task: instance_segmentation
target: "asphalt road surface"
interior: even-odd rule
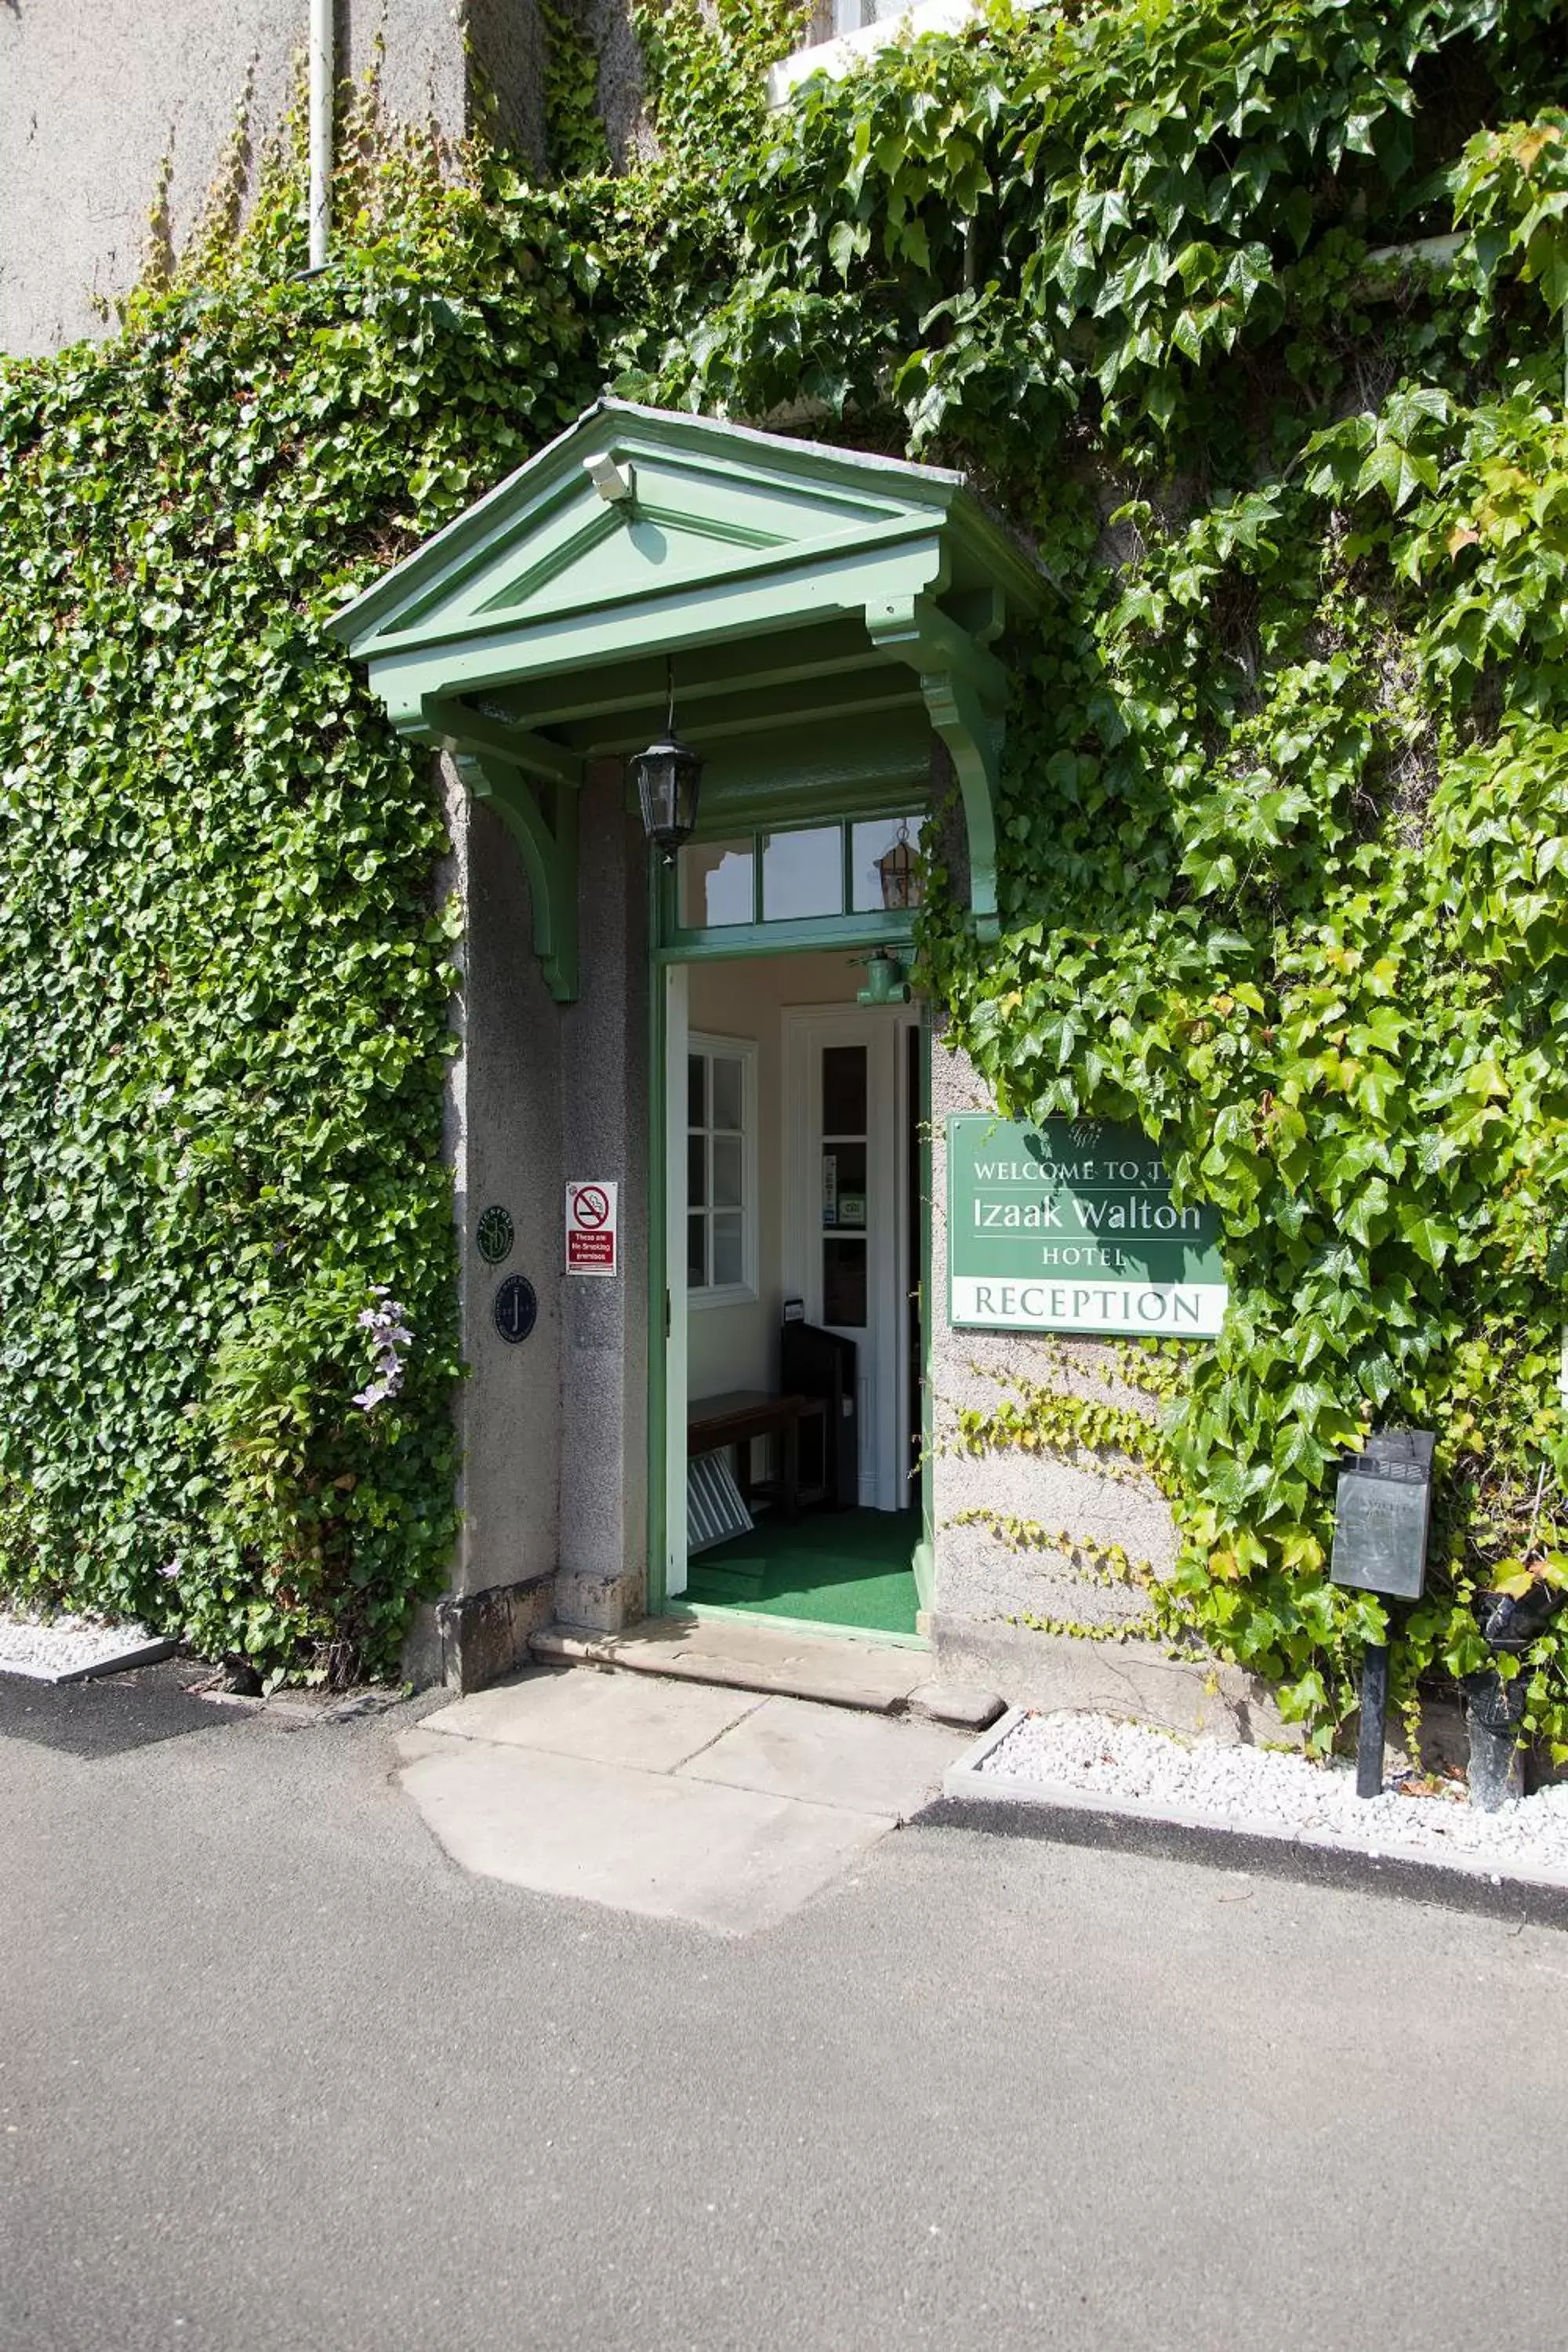
[[[391,1717],[299,1729],[210,1707],[165,1671],[73,1693],[0,1680],[0,2346],[4,2352],[361,2352],[720,2351],[721,2347],[1168,2347],[1326,2352],[1568,2344],[1568,2244],[1554,2189],[1568,2099],[1568,1937],[1549,1916],[1494,1917],[1151,1856],[937,1826],[907,1828],[780,1928],[741,1942],[468,1880],[443,1857],[392,1778]]]

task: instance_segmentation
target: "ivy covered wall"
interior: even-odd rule
[[[437,1144],[447,950],[427,883],[438,833],[426,776],[385,734],[319,625],[333,602],[495,480],[603,386],[965,467],[1037,541],[1063,593],[1020,661],[1004,814],[1004,948],[982,956],[941,901],[925,924],[926,981],[1002,1103],[1136,1119],[1166,1141],[1181,1185],[1224,1212],[1234,1312],[1218,1345],[1192,1356],[1152,1449],[1183,1543],[1158,1606],[1277,1685],[1285,1708],[1329,1725],[1382,1611],[1326,1582],[1331,1457],[1376,1419],[1438,1431],[1436,1586],[1398,1654],[1439,1680],[1478,1662],[1474,1592],[1559,1564],[1568,1455],[1556,1386],[1563,1223],[1568,484],[1568,15],[1552,0],[1269,0],[1243,17],[1207,0],[990,16],[971,33],[895,48],[767,116],[762,68],[795,37],[789,11],[679,1],[642,19],[660,152],[616,179],[600,173],[580,47],[552,72],[552,185],[492,155],[447,188],[414,151],[353,143],[333,269],[303,284],[293,164],[281,154],[243,240],[211,239],[106,351],[10,370],[0,399],[4,846],[0,1458],[10,1580],[133,1605],[279,1666],[342,1654],[385,1664],[410,1594],[438,1580],[448,1528],[451,1257]],[[374,1282],[407,1311],[402,1389],[369,1412],[353,1409]],[[1528,1661],[1534,1727],[1568,1733],[1558,1636]],[[1047,1395],[1036,1423],[1093,1443]]]

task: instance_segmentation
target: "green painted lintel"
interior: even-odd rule
[[[535,945],[552,998],[561,1003],[575,1002],[579,992],[577,906],[578,793],[564,784],[538,783],[508,761],[484,752],[458,755],[458,773],[476,799],[490,802],[519,847],[529,877]]]
[[[871,910],[863,913],[727,926],[682,931],[672,927],[655,953],[655,962],[665,963],[756,957],[804,951],[842,952],[847,961],[857,950],[910,949],[913,942],[913,927],[907,914]]]

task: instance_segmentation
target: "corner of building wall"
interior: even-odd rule
[[[1205,1654],[1173,1657],[1153,1635],[1146,1580],[1167,1573],[1176,1559],[1177,1537],[1170,1505],[1140,1459],[1068,1445],[973,1451],[961,1440],[961,1414],[994,1412],[1028,1387],[1040,1387],[1152,1419],[1156,1402],[1121,1379],[1115,1349],[1091,1338],[954,1329],[946,1319],[947,1210],[946,1118],[952,1112],[994,1110],[994,1101],[974,1066],[937,1034],[931,1044],[931,1245],[934,1318],[931,1347],[933,1564],[921,1605],[944,1680],[986,1680],[1017,1704],[1082,1706],[1101,1704],[1187,1728],[1252,1720],[1266,1712],[1270,1738],[1285,1735],[1261,1691],[1226,1675]],[[1131,1569],[1125,1576],[1110,1564],[1121,1555]],[[1030,1538],[1018,1541],[1018,1523],[1028,1523]]]
[[[555,1617],[554,1579],[548,1573],[531,1580],[467,1594],[450,1592],[437,1602],[420,1607],[405,1643],[402,1664],[404,1677],[418,1690],[443,1685],[462,1696],[525,1667],[530,1662],[530,1638]]]
[[[459,899],[463,920],[452,1020],[459,1048],[447,1076],[446,1144],[452,1168],[458,1244],[461,1349],[467,1371],[453,1398],[461,1465],[458,1499],[462,1517],[449,1599],[469,1601],[525,1588],[531,1592],[554,1576],[559,1521],[562,1286],[560,1223],[563,1181],[560,1119],[561,1018],[534,953],[530,891],[517,848],[490,807],[472,803],[447,761],[441,767],[451,850],[437,886]],[[537,1314],[528,1336],[516,1339],[496,1312],[506,1286],[519,1276],[531,1287]],[[487,1254],[479,1247],[479,1220],[493,1207],[504,1239]]]

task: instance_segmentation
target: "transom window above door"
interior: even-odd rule
[[[756,1043],[692,1034],[689,1042],[687,1146],[687,1286],[691,1306],[748,1303],[757,1297]]]
[[[863,914],[906,913],[922,903],[923,879],[919,853],[925,814],[910,812],[823,824],[761,828],[725,839],[689,843],[679,853],[678,920],[682,930],[698,930]]]

